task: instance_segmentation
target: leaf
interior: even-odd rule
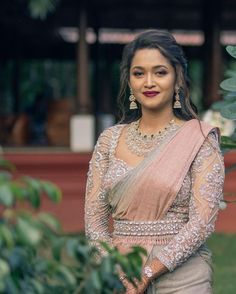
[[[61,229],[61,225],[60,223],[55,217],[48,213],[43,212],[39,214],[38,215],[38,220],[43,223],[47,225],[49,227],[55,231],[59,231]]]
[[[211,105],[211,109],[215,111],[220,111],[222,108],[223,107],[228,104],[226,102],[222,100],[223,101],[218,101],[214,103]]]
[[[14,182],[10,182],[9,184],[9,188],[10,187],[13,194],[17,200],[23,200],[27,199],[28,195],[28,194],[25,188],[21,186]]]
[[[10,269],[8,263],[4,260],[1,258],[0,259],[0,275],[1,279],[3,279],[10,273]]]
[[[99,275],[97,271],[92,271],[90,278],[91,276],[91,283],[92,283],[94,288],[98,291],[100,292],[99,290],[103,289],[102,288],[101,280],[100,279]],[[109,271],[108,273],[110,273]]]
[[[71,271],[66,266],[62,265],[61,264],[58,268],[58,271],[69,284],[73,286],[74,285],[76,284],[76,280],[75,277]]]
[[[18,231],[20,240],[26,244],[33,246],[37,246],[40,241],[41,241],[42,235],[42,234],[38,228],[34,225],[25,219],[21,217],[19,217],[16,225],[17,231]]]
[[[228,102],[228,101],[231,102],[235,102],[236,100],[236,92],[232,92],[228,93],[224,96],[224,100]]]
[[[49,272],[50,264],[48,260],[43,260],[45,259],[41,260],[38,262],[37,263],[35,267],[35,268],[38,273],[42,273],[46,271],[48,274]]]
[[[111,259],[109,257],[105,257],[104,259],[103,257],[102,267],[104,272],[108,273],[107,274],[111,273],[113,268]]]
[[[19,294],[19,291],[16,286],[15,282],[14,277],[10,276],[8,276],[6,280],[6,283],[7,293],[15,294]]]
[[[45,181],[41,181],[43,189],[48,196],[52,201],[57,203],[60,202],[62,195],[60,190],[55,184]]]
[[[28,253],[29,252],[24,249],[26,248],[18,247],[14,247],[9,257],[9,262],[11,267],[13,271],[18,268],[22,266],[25,263],[23,262],[27,262]]]
[[[220,83],[220,87],[225,90],[233,92],[236,92],[236,78],[234,77],[227,79]]]
[[[40,282],[35,279],[31,279],[31,282],[33,286],[36,291],[37,294],[43,294],[45,293],[45,289],[41,282]]]
[[[236,149],[236,140],[235,140],[231,138],[226,136],[222,136],[221,139],[221,147],[224,148]]]
[[[41,200],[40,195],[37,191],[32,189],[28,195],[28,198],[32,207],[37,208],[39,208],[41,203]]]
[[[112,253],[113,250],[112,247],[110,247],[108,243],[103,241],[101,241],[99,242],[104,249],[109,253]]]
[[[232,57],[236,58],[236,46],[228,45],[226,48],[226,50]]]
[[[78,248],[82,248],[81,247],[80,245],[79,247],[78,240],[74,238],[70,238],[67,242],[66,244],[66,248],[68,253],[71,257],[76,257],[76,255]],[[83,248],[85,247],[83,246],[82,246]]]
[[[14,244],[14,238],[11,230],[8,228],[6,224],[1,224],[0,227],[0,235],[1,237],[5,242],[8,248],[13,248]]]
[[[43,20],[44,20],[49,12],[53,12],[56,8],[57,3],[58,5],[59,0],[29,0],[28,7],[29,10],[32,17],[35,18],[39,18]]]
[[[9,186],[10,185],[4,184],[2,185],[0,185],[0,204],[1,202],[4,206],[9,207],[13,206],[13,205],[15,201],[14,196]]]
[[[64,248],[64,246],[66,242],[65,238],[57,238],[53,243],[55,244],[52,244],[52,253],[54,258],[58,261],[62,260],[61,259],[61,253]]]
[[[40,181],[36,179],[32,178],[28,176],[24,176],[23,178],[22,176],[22,180],[27,183],[27,187],[24,189],[28,190],[28,197],[27,197],[31,205],[35,208],[39,208],[41,203],[40,193],[42,192],[42,185]]]
[[[23,178],[22,176],[23,181],[24,181],[29,185],[40,193],[42,189],[42,186],[41,181],[28,176],[24,176]]]
[[[5,281],[1,279],[0,280],[0,293],[4,293],[5,287]]]
[[[234,120],[236,119],[236,102],[235,102],[228,104],[221,109],[220,112],[223,117]]]

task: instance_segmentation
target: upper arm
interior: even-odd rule
[[[201,222],[206,224],[210,223],[212,218],[216,215],[219,208],[219,204],[223,197],[224,173],[224,164],[223,157],[220,150],[219,145],[218,138],[215,133],[210,133],[207,137],[205,141],[199,151],[192,165],[191,171],[192,179],[192,196],[191,203],[193,207],[192,211],[190,211],[190,216],[191,218],[191,213],[194,209],[194,213],[198,212],[197,213]]]

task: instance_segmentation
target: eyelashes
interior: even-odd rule
[[[133,72],[134,77],[135,76],[140,76],[144,74],[141,72]]]
[[[164,76],[169,73],[165,70],[158,70],[160,71],[156,71],[155,74],[155,75],[160,76]],[[133,74],[135,77],[140,77],[144,75],[144,72],[138,71],[134,71]]]

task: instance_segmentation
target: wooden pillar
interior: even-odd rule
[[[111,69],[112,61],[110,57],[111,57],[111,53],[107,52],[109,51],[109,47],[107,46],[106,51],[105,49],[106,57],[104,55],[104,64],[102,70],[101,79],[102,77],[101,84],[101,94],[100,111],[105,114],[111,114],[113,113],[112,108],[112,94],[111,87],[112,83],[111,76]]]
[[[99,27],[97,18],[94,14],[93,19],[97,20],[94,26],[94,31],[96,35],[96,41],[94,45],[93,44],[94,48],[95,55],[94,62],[93,81],[93,97],[94,107],[93,107],[95,115],[100,111],[100,68],[100,52],[99,33]]]
[[[112,92],[111,67],[112,63],[111,52],[109,52],[110,49],[108,45],[104,45],[103,48],[103,54],[99,55],[102,60],[102,66],[99,67],[100,77],[100,81],[99,102],[97,120],[97,135],[98,135],[106,128],[112,126],[115,122],[115,118],[113,114],[112,107]]]
[[[87,11],[85,5],[81,5],[79,11],[79,40],[77,48],[77,96],[76,103],[77,109],[76,114],[72,116],[70,124],[70,146],[72,151],[79,152],[90,152],[94,149],[95,127],[95,122],[94,117],[92,114],[92,103],[90,94],[89,81],[89,69],[88,46],[86,41],[87,19]]]
[[[219,85],[222,80],[222,51],[220,42],[221,24],[221,0],[215,0],[213,8],[211,1],[204,1],[203,12],[203,27],[205,39],[205,42],[203,47],[204,51],[203,53],[204,57],[204,94],[204,99],[203,103],[206,108],[209,108],[212,103],[221,99],[219,92]]]
[[[82,5],[79,12],[79,40],[77,48],[77,99],[76,103],[77,113],[82,114],[88,114],[92,112],[92,103],[89,91],[89,64],[88,49],[88,45],[86,41],[87,18],[87,13],[86,8]]]

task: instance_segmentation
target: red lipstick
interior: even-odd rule
[[[155,91],[146,91],[142,93],[147,97],[153,97],[159,94],[159,92]]]

